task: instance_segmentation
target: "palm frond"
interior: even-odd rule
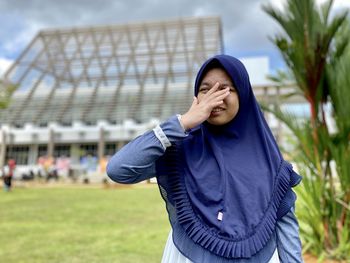
[[[300,92],[288,94],[284,98],[302,93],[306,100],[310,103],[311,117],[303,121],[276,106],[262,105],[263,110],[271,113],[286,125],[295,137],[295,141],[293,157],[304,176],[303,182],[297,189],[299,199],[298,204],[301,208],[298,213],[302,238],[305,243],[305,248],[318,255],[320,259],[328,256],[345,259],[348,255],[350,240],[350,213],[348,207],[350,203],[350,96],[350,24],[347,19],[348,11],[343,12],[330,16],[333,0],[326,1],[319,9],[316,5],[314,0],[287,0],[282,11],[277,10],[270,5],[265,7],[264,11],[280,24],[284,34],[279,34],[270,39],[279,50]],[[332,114],[336,125],[335,130],[332,134],[328,131],[331,126],[325,116],[325,106],[328,101],[332,106]],[[277,75],[270,78],[278,83],[283,84],[285,75]],[[335,169],[331,168],[335,163]]]
[[[16,89],[17,87],[16,85],[4,83],[4,82],[0,80],[0,109],[4,109],[5,108],[9,105],[11,96]]]

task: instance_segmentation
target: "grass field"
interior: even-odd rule
[[[105,189],[101,187],[54,187],[14,188],[11,193],[0,192],[0,262],[13,263],[70,262],[68,263],[106,262],[139,263],[160,262],[167,235],[170,228],[163,200],[161,198],[157,186],[137,186],[114,189]]]
[[[109,188],[73,185],[63,186],[44,186],[37,185],[29,187],[15,187],[11,193],[0,192],[0,263],[90,263],[159,263],[170,227],[167,218],[165,207],[156,185],[139,185],[127,187]],[[305,255],[305,263],[317,263],[316,257]],[[330,263],[337,261],[324,261]]]

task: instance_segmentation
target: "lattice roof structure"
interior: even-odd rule
[[[192,98],[194,78],[200,65],[210,56],[223,52],[223,45],[220,19],[216,17],[201,17],[187,19],[108,26],[73,28],[41,31],[37,35],[5,74],[5,80],[18,86],[8,109],[0,111],[0,122],[16,126],[22,126],[26,123],[44,126],[53,121],[68,126],[74,121],[79,121],[93,125],[99,120],[105,120],[111,123],[120,123],[126,119],[132,119],[138,122],[146,121],[152,117],[162,120],[177,112],[182,113],[187,109]]]

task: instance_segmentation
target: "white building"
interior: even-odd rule
[[[110,26],[74,28],[40,31],[5,74],[5,80],[18,86],[8,109],[0,111],[0,168],[9,157],[15,158],[19,165],[35,165],[40,156],[69,156],[72,162],[78,164],[83,156],[90,154],[100,159],[117,151],[122,145],[176,113],[184,113],[191,104],[195,76],[202,63],[209,57],[223,52],[223,46],[221,22],[217,16]],[[254,90],[258,98],[263,99],[275,98],[277,89],[271,89],[271,84],[266,79],[269,69],[269,60],[265,57],[241,59],[248,69]]]

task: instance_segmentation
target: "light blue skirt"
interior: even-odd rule
[[[180,252],[176,247],[173,242],[172,235],[172,230],[171,230],[168,236],[168,238],[165,247],[161,263],[193,263],[192,261],[188,259],[180,253]],[[267,263],[280,263],[277,249],[276,248],[272,257]]]

